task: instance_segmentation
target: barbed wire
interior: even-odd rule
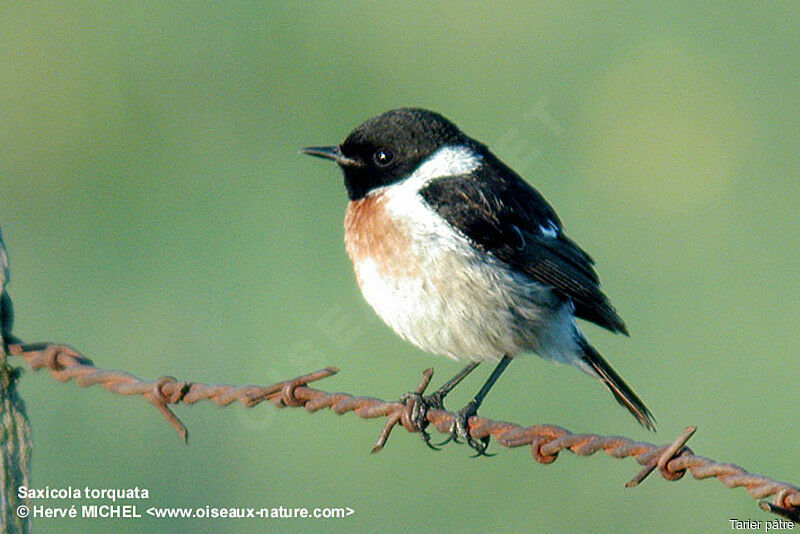
[[[268,386],[246,385],[212,385],[180,380],[167,376],[154,381],[146,381],[124,371],[99,369],[87,358],[68,346],[49,343],[26,344],[17,343],[8,345],[9,354],[22,357],[32,370],[47,369],[56,380],[63,382],[73,380],[81,387],[101,385],[110,392],[122,395],[139,395],[155,406],[184,440],[188,439],[188,430],[168,406],[175,404],[193,404],[205,399],[224,407],[236,401],[249,408],[268,400],[277,407],[303,407],[311,413],[326,408],[338,414],[352,412],[364,419],[386,417],[387,421],[373,450],[377,452],[384,447],[393,428],[399,424],[410,432],[421,432],[412,417],[418,397],[411,396],[404,402],[389,402],[377,398],[327,392],[309,387],[309,383],[336,374],[338,369],[330,367]],[[750,473],[737,465],[720,462],[694,454],[685,444],[697,429],[689,427],[670,445],[662,446],[618,436],[605,436],[594,434],[576,434],[555,425],[524,426],[473,415],[468,422],[468,431],[475,440],[491,435],[501,446],[509,448],[530,446],[533,458],[542,465],[554,462],[561,451],[567,450],[579,456],[588,456],[600,451],[615,459],[633,457],[643,468],[626,486],[636,486],[653,471],[657,471],[664,479],[673,481],[682,478],[687,471],[696,479],[715,478],[728,488],[743,487],[755,500],[773,496],[772,502],[763,501],[758,504],[763,509],[800,524],[800,489],[790,484]],[[455,414],[444,410],[429,409],[424,419],[439,432],[449,435]],[[433,371],[429,369],[424,372],[416,392],[421,395],[429,384]]]

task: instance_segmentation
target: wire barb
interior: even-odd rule
[[[678,480],[685,474],[685,470],[673,473],[667,469],[667,463],[674,458],[683,454],[691,454],[692,450],[684,446],[689,439],[693,436],[698,427],[691,426],[686,428],[682,434],[659,455],[654,457],[651,461],[647,463],[639,473],[631,480],[624,485],[628,488],[635,487],[645,479],[656,467],[665,479],[672,480]]]
[[[156,381],[145,381],[123,371],[101,369],[69,346],[46,343],[28,344],[15,343],[7,345],[9,354],[22,357],[32,370],[46,368],[55,379],[62,382],[73,380],[82,388],[100,384],[110,392],[122,395],[140,395],[152,403],[185,440],[186,428],[170,409],[169,404],[191,404],[207,399],[222,407],[237,401],[248,408],[267,400],[279,407],[303,407],[311,413],[327,407],[337,414],[352,412],[364,419],[386,417],[387,421],[373,450],[383,449],[393,428],[399,423],[410,432],[420,432],[424,430],[412,422],[413,402],[387,402],[379,398],[353,396],[345,393],[330,393],[309,387],[309,383],[336,374],[338,369],[330,367],[268,386],[248,386],[214,385],[180,381],[166,375]],[[760,502],[761,508],[800,524],[800,489],[792,485],[748,472],[738,466],[695,455],[685,444],[695,431],[696,427],[688,427],[669,447],[634,441],[625,437],[590,434],[576,434],[555,425],[536,425],[526,427],[473,415],[468,422],[468,432],[475,440],[491,436],[503,447],[510,448],[529,446],[534,459],[541,464],[549,464],[556,460],[560,451],[567,450],[578,456],[588,456],[600,451],[619,459],[632,457],[645,468],[625,486],[634,487],[655,470],[666,480],[678,480],[688,471],[695,479],[716,478],[728,488],[743,487],[755,500],[773,496],[772,502]],[[428,409],[424,415],[427,425],[448,436],[456,414],[440,409]],[[422,394],[431,380],[431,369],[425,371],[416,392]]]

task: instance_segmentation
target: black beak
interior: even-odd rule
[[[321,158],[332,160],[342,166],[351,165],[356,165],[356,161],[346,157],[343,155],[339,146],[331,146],[329,147],[308,147],[300,149],[300,153]]]

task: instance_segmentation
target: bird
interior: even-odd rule
[[[612,332],[629,335],[625,324],[601,288],[592,257],[565,234],[560,219],[542,195],[488,149],[486,145],[464,134],[455,124],[437,112],[411,107],[386,111],[359,124],[339,145],[305,147],[300,153],[334,161],[340,167],[349,200],[344,219],[344,242],[363,296],[376,313],[396,334],[424,351],[469,363],[431,395],[418,398],[425,409],[417,422],[426,441],[424,413],[430,407],[443,408],[444,397],[482,362],[499,362],[475,397],[456,414],[451,431],[452,440],[462,439],[480,455],[486,454],[488,437],[478,440],[471,438],[467,423],[513,358],[531,352],[551,361],[572,365],[602,382],[642,426],[655,431],[655,420],[646,405],[585,337],[575,319],[586,320]]]

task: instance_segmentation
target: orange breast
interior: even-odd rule
[[[346,250],[353,263],[358,277],[358,264],[365,260],[372,260],[381,274],[396,277],[410,277],[416,274],[415,263],[410,256],[410,241],[408,235],[393,220],[386,207],[386,198],[382,195],[377,195],[350,202],[347,207],[344,224]]]

